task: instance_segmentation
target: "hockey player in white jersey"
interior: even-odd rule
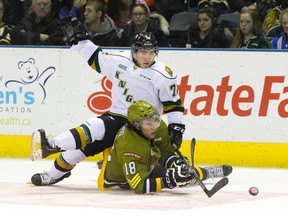
[[[32,134],[32,160],[39,158],[45,158],[50,155],[62,151],[59,155],[48,172],[34,174],[31,179],[32,183],[37,186],[48,185],[54,184],[71,175],[71,171],[77,163],[83,161],[86,157],[93,156],[103,151],[112,145],[117,132],[123,126],[126,121],[127,111],[129,106],[138,100],[145,100],[154,105],[159,113],[163,112],[167,115],[169,135],[172,143],[174,143],[180,147],[182,140],[182,136],[185,130],[185,126],[182,122],[184,108],[177,89],[177,77],[167,65],[155,59],[158,54],[158,46],[155,37],[150,33],[139,33],[135,35],[132,46],[131,51],[124,51],[111,54],[104,53],[101,48],[90,41],[81,24],[73,18],[64,22],[63,31],[67,38],[68,42],[72,45],[71,49],[77,52],[87,61],[89,65],[99,73],[107,76],[113,84],[112,89],[112,106],[108,112],[98,117],[93,117],[77,127],[69,130],[51,139],[47,139],[44,130],[40,129]],[[35,151],[36,146],[40,146],[40,150]]]

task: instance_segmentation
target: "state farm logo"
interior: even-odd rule
[[[178,87],[180,97],[183,103],[186,105],[184,115],[201,116],[230,116],[247,117],[252,116],[265,117],[277,114],[280,118],[288,118],[288,87],[286,82],[285,84],[285,76],[263,76],[263,80],[259,79],[257,83],[257,88],[248,83],[243,83],[240,81],[235,84],[235,77],[226,76],[221,78],[221,80],[217,80],[212,84],[205,83],[199,84],[189,84],[189,75],[182,77],[180,84]],[[190,97],[186,97],[190,92]]]
[[[277,114],[276,115],[282,118],[288,118],[288,87],[285,81],[286,76],[262,76],[264,77],[258,80],[257,87],[251,85],[254,83],[243,83],[240,81],[235,84],[235,78],[229,76],[221,77],[212,83],[207,83],[207,82],[195,84],[189,82],[189,75],[187,75],[182,77],[178,86],[179,95],[185,107],[184,116],[188,115],[197,116],[230,116],[247,117],[252,116],[265,117]],[[88,99],[87,103],[90,110],[97,114],[102,114],[107,111],[108,111],[112,104],[111,95],[112,83],[105,77],[101,80],[101,84],[103,91],[93,93]]]
[[[98,114],[102,114],[108,111],[112,105],[111,95],[112,83],[108,80],[106,76],[101,80],[101,86],[103,90],[104,91],[99,91],[92,94],[88,97],[87,102],[88,108],[94,113]]]

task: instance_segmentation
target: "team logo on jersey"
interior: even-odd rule
[[[165,66],[165,70],[172,78],[173,73],[171,69],[167,66]]]
[[[123,65],[124,64],[119,64],[118,67],[126,71],[127,70],[127,66]]]

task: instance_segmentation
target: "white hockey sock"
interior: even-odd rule
[[[70,165],[72,166],[77,164],[78,163],[86,159],[86,157],[84,153],[80,150],[69,150],[71,151],[66,151],[61,153],[62,158]],[[68,172],[63,172],[56,168],[54,162],[48,173],[50,177],[55,178],[53,179],[58,179],[60,178]]]
[[[62,150],[72,150],[76,149],[76,144],[73,136],[71,132],[69,131],[67,131],[51,139],[51,142],[55,142],[53,143]]]

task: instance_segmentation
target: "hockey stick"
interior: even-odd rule
[[[194,174],[197,181],[200,186],[207,196],[210,198],[217,192],[226,185],[227,185],[229,181],[227,177],[225,177],[220,180],[213,186],[211,190],[208,190],[204,183],[201,181],[199,176],[194,166],[194,154],[196,142],[195,138],[194,137],[191,141],[191,158],[192,162],[190,166],[190,164],[180,151],[174,143],[173,146],[172,144],[173,148],[178,155],[184,162],[188,167],[190,171]]]

